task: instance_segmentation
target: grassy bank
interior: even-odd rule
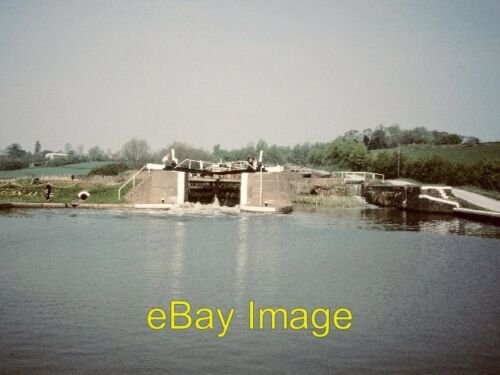
[[[113,163],[111,162],[85,162],[83,163],[69,164],[57,167],[37,167],[20,169],[16,170],[0,171],[0,178],[11,178],[30,177],[53,176],[69,176],[73,175],[78,176],[86,176],[94,168]]]
[[[318,207],[341,208],[350,208],[361,207],[365,205],[365,204],[359,197],[351,196],[325,195],[296,195],[291,198],[293,203],[310,205]]]
[[[442,158],[456,162],[460,162],[466,164],[471,164],[483,160],[500,160],[500,142],[492,142],[475,145],[423,145],[401,146],[401,153],[409,159],[411,160],[415,160],[433,155],[436,155]],[[397,147],[390,149],[385,149],[369,151],[374,154],[386,151],[387,152],[392,152],[397,151]]]
[[[26,181],[19,181],[15,184],[11,184],[0,187],[0,201],[5,203],[9,202],[42,203],[48,202],[59,203],[68,203],[77,200],[77,194],[83,190],[90,192],[90,197],[85,203],[101,204],[102,203],[123,203],[118,200],[118,190],[122,184],[107,186],[102,185],[86,186],[79,184],[67,184],[59,183],[52,186],[51,200],[46,200],[43,194],[46,184],[33,185]],[[130,189],[129,185],[122,190],[122,196]]]

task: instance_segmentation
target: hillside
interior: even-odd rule
[[[401,153],[413,160],[432,155],[437,155],[443,158],[470,164],[485,159],[493,160],[494,159],[500,160],[500,142],[493,142],[476,145],[445,145],[435,146],[423,145],[401,146]],[[371,151],[372,153],[376,153],[384,151],[394,152],[398,148],[391,148],[393,149],[375,150]]]
[[[72,175],[79,176],[86,176],[93,168],[107,164],[111,162],[85,162],[83,163],[70,164],[58,167],[41,167],[27,168],[16,170],[4,171],[0,171],[0,178],[34,177],[49,176],[68,176]]]

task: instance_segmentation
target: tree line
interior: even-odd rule
[[[381,125],[374,129],[366,129],[362,132],[351,130],[329,142],[306,143],[290,146],[268,145],[263,139],[237,149],[224,149],[218,143],[209,151],[179,142],[174,142],[154,152],[146,140],[134,138],[125,143],[118,153],[105,152],[96,145],[84,153],[82,147],[75,151],[70,144],[65,144],[66,157],[47,161],[45,157],[47,150],[41,151],[40,142],[36,142],[33,152],[23,150],[19,144],[11,144],[0,158],[0,169],[17,169],[26,167],[31,163],[41,163],[50,167],[87,161],[105,161],[109,160],[120,161],[128,168],[138,168],[149,162],[158,162],[174,148],[177,158],[181,161],[187,158],[197,160],[216,161],[244,160],[250,156],[257,158],[260,150],[264,151],[265,162],[271,164],[293,164],[331,170],[369,171],[383,174],[388,178],[404,177],[413,178],[422,182],[443,183],[454,185],[472,185],[490,189],[500,190],[500,162],[496,160],[482,161],[472,165],[468,165],[435,156],[431,156],[416,160],[410,160],[396,151],[387,150],[370,152],[374,150],[393,148],[399,145],[420,144],[430,145],[455,144],[478,144],[480,139],[419,127],[404,131],[397,125],[385,126]]]
[[[469,144],[479,144],[480,140],[475,137],[459,135],[459,134],[436,130],[429,130],[425,127],[416,127],[412,129],[402,129],[397,123],[389,126],[380,125],[375,128],[368,128],[362,131],[352,130],[346,132],[342,138],[345,140],[351,140],[360,143],[364,143],[369,150],[374,150],[392,148],[402,145],[446,145]]]
[[[43,150],[40,141],[36,141],[33,150],[34,151],[24,150],[19,143],[11,143],[0,155],[0,170],[12,170],[25,168],[31,166],[60,166],[64,165],[90,161],[106,161],[110,160],[110,156],[103,151],[100,147],[96,146],[92,147],[85,153],[82,145],[79,145],[76,150],[67,142],[64,148],[65,157],[51,159],[47,159],[46,155],[53,152],[50,150]]]

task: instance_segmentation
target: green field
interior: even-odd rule
[[[478,145],[469,146],[467,145],[453,145],[431,146],[426,145],[404,146],[401,147],[401,153],[410,159],[413,160],[432,155],[437,155],[443,158],[465,163],[471,164],[484,159],[492,160],[495,159],[500,160],[500,142],[492,142]],[[397,147],[392,149],[378,150],[371,151],[372,153],[376,153],[384,151],[392,152],[397,151]]]
[[[58,183],[53,185],[50,202],[46,200],[43,194],[46,184],[32,185],[29,180],[20,180],[14,184],[8,183],[0,184],[0,203],[3,202],[45,203],[49,202],[56,203],[68,203],[77,200],[78,191],[87,190],[90,194],[90,198],[85,202],[94,204],[109,203],[123,203],[123,201],[118,201],[118,190],[122,184],[111,185],[111,186],[97,185],[90,187],[78,184],[66,183]],[[130,183],[122,191],[122,197],[132,188]]]
[[[79,176],[86,176],[93,168],[112,163],[110,162],[85,162],[83,163],[70,164],[58,167],[41,167],[27,168],[16,170],[4,171],[0,171],[0,178],[13,178],[30,177],[53,176],[68,176],[72,175]]]

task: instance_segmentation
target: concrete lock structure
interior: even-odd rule
[[[207,204],[211,204],[216,201],[225,206],[240,206],[241,211],[257,212],[284,213],[292,211],[288,174],[281,172],[266,172],[240,173],[227,176],[201,176],[195,173],[177,171],[155,170],[150,170],[137,177],[137,183],[124,198],[127,202],[142,206],[181,205],[186,202]]]
[[[139,181],[126,197],[126,201],[130,203],[141,204],[160,204],[181,205],[186,201],[187,193],[187,173],[174,171],[152,170],[139,178]]]
[[[284,213],[292,211],[292,207],[290,195],[290,184],[288,174],[279,172],[275,173],[271,172],[266,173],[259,172],[255,173],[241,173],[240,200],[240,209],[244,211],[257,212],[282,212]]]

